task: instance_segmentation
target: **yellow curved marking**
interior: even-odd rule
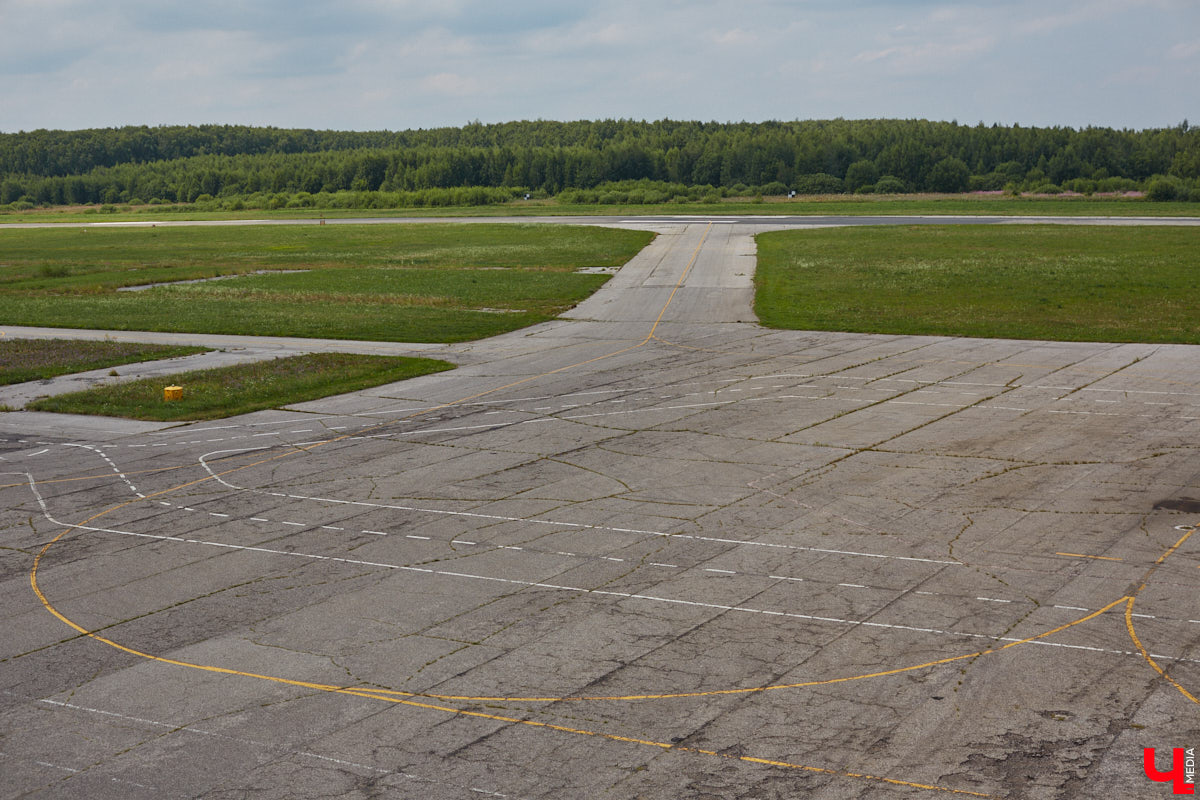
[[[446,707],[432,704],[394,698],[382,698],[372,694],[346,690],[345,693],[385,700],[398,704],[419,708],[515,724],[526,725],[556,731],[657,748],[666,751],[693,753],[747,763],[809,772],[839,777],[845,777],[955,795],[1000,800],[999,796],[983,793],[866,774],[805,765],[791,762],[746,756],[734,756],[707,749],[694,748],[676,744],[623,736],[518,718]]]
[[[382,689],[366,689],[316,683],[173,659],[144,652],[107,638],[78,624],[60,612],[42,592],[37,577],[42,559],[51,548],[73,529],[68,528],[45,545],[35,557],[30,574],[30,586],[46,610],[62,622],[79,633],[123,652],[153,661],[210,672],[252,678],[310,689],[390,700],[401,698],[422,698],[446,701],[479,702],[540,702],[635,701],[742,695],[837,684],[891,676],[998,653],[1020,645],[1047,638],[1098,617],[1120,604],[1128,603],[1127,620],[1133,597],[1123,597],[1090,614],[1047,631],[997,647],[894,669],[821,680],[763,686],[681,693],[608,696],[548,696],[542,697],[451,695]],[[101,511],[79,524],[84,525],[131,503],[127,503]]]
[[[153,655],[124,645],[88,630],[59,612],[50,602],[38,585],[37,573],[41,560],[49,549],[72,529],[66,529],[43,547],[36,557],[30,575],[31,587],[45,608],[60,621],[81,634],[123,652],[156,662],[213,673],[259,679],[275,683],[318,691],[372,699],[410,707],[543,729],[668,750],[701,754],[749,763],[877,782],[955,795],[999,800],[998,796],[885,777],[747,756],[731,756],[714,751],[566,726],[526,719],[444,706],[412,699],[422,695],[347,687],[297,680],[190,662]],[[86,520],[83,524],[112,511],[108,509]]]
[[[747,756],[731,756],[712,751],[541,722],[437,705],[406,698],[421,697],[415,694],[351,688],[252,673],[218,666],[200,664],[158,656],[132,648],[88,630],[58,611],[42,591],[38,582],[38,571],[42,560],[52,546],[73,530],[69,527],[45,545],[35,557],[30,573],[31,588],[42,604],[52,615],[76,632],[123,652],[156,662],[213,673],[253,678],[306,689],[380,700],[391,703],[463,716],[474,717],[668,750],[694,753],[749,763],[877,782],[955,795],[1000,800],[997,796],[976,792],[870,775]],[[465,397],[419,412],[428,413],[551,375],[627,352],[640,347],[655,339],[655,332],[668,307],[694,265],[712,224],[710,223],[684,271],[645,338],[636,344],[616,351]],[[229,470],[192,481],[105,509],[77,524],[82,525],[142,500],[169,494],[215,478],[328,444],[360,436],[361,431],[300,447],[293,446],[287,452],[261,459]],[[744,691],[763,691],[761,687]]]
[[[157,662],[212,672],[254,678],[329,692],[364,694],[382,699],[400,697],[472,702],[542,702],[631,701],[740,695],[827,685],[891,676],[998,653],[1017,646],[1046,638],[1100,616],[1115,606],[1127,601],[1132,605],[1133,597],[1123,597],[1090,614],[1047,631],[997,647],[894,669],[821,680],[764,686],[694,692],[611,696],[555,696],[539,697],[450,695],[381,689],[353,690],[335,685],[319,684],[166,658],[134,649],[102,636],[76,623],[57,610],[40,588],[37,577],[41,562],[47,551],[74,529],[68,527],[46,544],[35,557],[30,573],[30,587],[48,612],[79,633],[121,651]],[[99,512],[77,524],[81,526],[139,501],[130,500]],[[203,482],[209,478],[203,478],[146,497],[151,498]],[[255,465],[249,464],[218,474],[225,475]],[[1190,532],[1177,543],[1176,548],[1189,536]],[[272,460],[281,456],[275,456],[255,463]]]
[[[1194,527],[1187,530],[1181,538],[1158,558],[1143,577],[1142,581],[1135,592],[1126,599],[1125,624],[1132,641],[1145,661],[1162,677],[1192,703],[1200,705],[1200,700],[1166,672],[1152,657],[1137,635],[1133,620],[1133,608],[1138,594],[1145,588],[1153,574],[1197,529]]]
[[[1200,705],[1200,701],[1166,672],[1152,657],[1142,643],[1137,635],[1134,627],[1132,614],[1135,598],[1130,596],[1126,601],[1125,622],[1128,632],[1133,642],[1142,656],[1153,669],[1184,696],[1193,703]]]
[[[1123,597],[1110,603],[1104,607],[1081,618],[1036,635],[1008,643],[998,647],[894,669],[828,679],[755,687],[678,693],[611,696],[522,697],[514,696],[476,696],[415,693],[392,690],[370,690],[379,694],[426,698],[449,701],[488,702],[540,702],[631,701],[691,698],[749,694],[830,685],[891,676],[998,653],[1011,648],[1049,637],[1100,616],[1130,599]]]

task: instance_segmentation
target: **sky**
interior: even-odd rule
[[[893,118],[1075,127],[1155,128],[1200,121],[1200,0],[587,0],[0,0],[0,131],[213,123],[344,130],[399,130],[518,120],[679,119],[714,121]]]

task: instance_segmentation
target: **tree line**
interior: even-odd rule
[[[141,127],[0,134],[0,206],[156,202],[195,202],[221,198],[321,196],[343,193],[388,193],[438,205],[456,196],[480,203],[500,202],[524,191],[553,196],[565,192],[580,202],[596,202],[611,186],[647,181],[674,194],[802,193],[1031,190],[1096,192],[1147,189],[1162,199],[1200,199],[1200,130],[1184,122],[1175,127],[1143,130],[975,125],[919,120],[840,120],[744,123],[611,120],[570,122],[530,121],[425,130],[357,132],[218,125]]]

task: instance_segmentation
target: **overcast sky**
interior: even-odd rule
[[[170,124],[223,123],[348,130],[408,129],[527,119],[567,120],[612,118],[747,121],[843,118],[917,118],[1010,124],[1148,128],[1200,120],[1200,0],[538,0],[0,0],[0,131]]]

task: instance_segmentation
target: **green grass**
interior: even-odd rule
[[[758,236],[756,312],[765,326],[793,329],[1076,341],[1200,343],[1200,323],[1195,298],[1200,295],[1200,228],[1032,226],[912,226],[776,232]]]
[[[583,267],[622,265],[654,237],[646,232],[590,227],[473,224],[445,225],[266,226],[199,228],[5,230],[0,233],[0,315],[8,324],[422,342],[457,342],[494,335],[554,318],[595,291],[608,276],[576,272]],[[220,276],[243,276],[209,283],[158,287],[136,292],[116,292],[116,288]],[[281,270],[309,270],[285,275]],[[251,275],[261,269],[275,274]]]
[[[561,204],[554,200],[516,201],[504,205],[439,208],[375,209],[298,209],[226,211],[206,211],[187,206],[170,207],[147,206],[111,214],[86,213],[76,208],[54,208],[17,212],[0,212],[0,229],[7,223],[36,222],[88,222],[216,220],[221,219],[311,219],[321,216],[330,219],[385,217],[472,217],[570,215],[604,216],[778,214],[811,215],[919,215],[1110,216],[1200,216],[1200,204],[1184,202],[1152,202],[1139,198],[1061,197],[1020,197],[964,194],[960,195],[851,195],[801,196],[793,199],[767,198],[761,202],[743,198],[727,198],[717,203],[695,203],[648,205],[619,205]]]
[[[202,347],[160,345],[125,342],[99,341],[14,339],[0,338],[0,386],[50,378],[61,375],[133,363],[185,356],[207,351]]]
[[[127,382],[38,400],[26,406],[29,410],[122,417],[146,420],[177,421],[222,418],[358,390],[453,368],[452,364],[432,359],[329,353],[318,353],[222,368],[181,373],[170,377]],[[183,388],[183,399],[167,403],[163,398],[163,388],[171,382]]]

